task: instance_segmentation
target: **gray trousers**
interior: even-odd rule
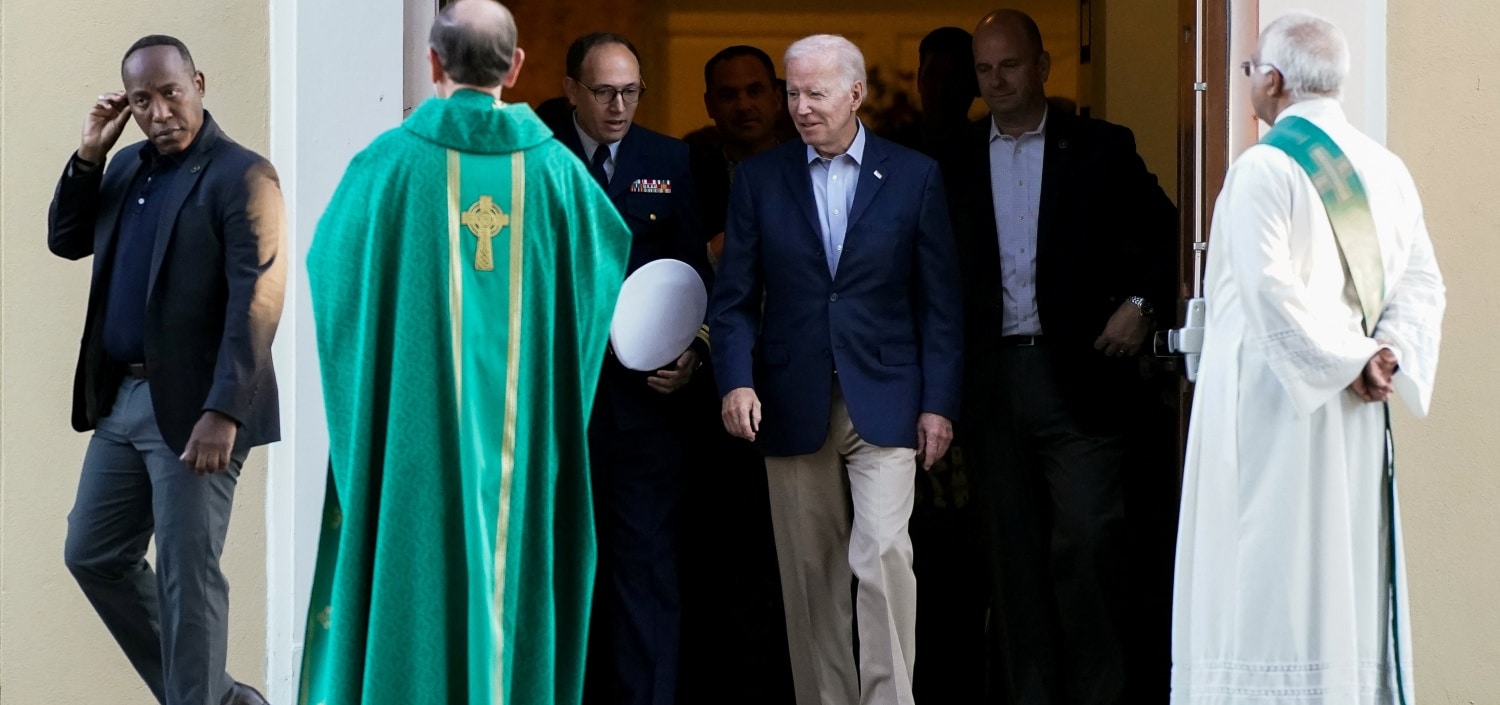
[[[106,626],[158,701],[166,705],[218,705],[235,682],[226,672],[228,609],[228,584],[219,564],[230,517],[234,491],[246,451],[234,452],[228,470],[206,477],[194,476],[164,442],[156,424],[147,381],[127,378],[122,384],[110,415],[100,420],[88,446],[66,540],[65,563]],[[144,559],[153,533],[156,540],[156,569]]]

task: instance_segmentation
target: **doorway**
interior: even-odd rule
[[[1072,101],[1079,113],[1123,125],[1134,131],[1138,152],[1180,210],[1179,276],[1183,298],[1193,292],[1211,203],[1222,182],[1229,155],[1230,0],[1022,0],[1005,4],[1034,16],[1054,61],[1047,94]],[[568,42],[590,31],[611,30],[632,38],[641,52],[643,78],[650,91],[637,112],[638,123],[679,138],[709,123],[702,103],[702,67],[709,57],[726,46],[745,43],[765,49],[782,75],[781,54],[793,40],[815,32],[835,32],[849,37],[865,51],[876,109],[916,104],[917,45],[929,30],[947,25],[970,29],[992,5],[968,0],[927,0],[915,11],[909,1],[870,0],[851,12],[848,4],[831,0],[760,0],[750,12],[746,4],[715,0],[616,1],[574,0],[567,2],[520,0],[508,4],[516,15],[528,61],[519,83],[505,98],[537,105],[560,94]],[[1169,667],[1171,565],[1182,444],[1191,389],[1169,368],[1162,386],[1165,422],[1148,478],[1129,487],[1131,512],[1141,518],[1132,527],[1133,600],[1138,621],[1129,628],[1141,636],[1132,649],[1133,671],[1149,674],[1132,702],[1165,702]],[[922,679],[938,672],[931,651],[926,651]],[[1253,27],[1254,1],[1235,5],[1236,12],[1249,11]],[[974,101],[973,117],[984,115],[983,103]],[[1157,304],[1160,311],[1179,311],[1181,306]]]

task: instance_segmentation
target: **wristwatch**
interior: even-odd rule
[[[1142,297],[1138,296],[1131,296],[1127,300],[1138,307],[1140,316],[1145,317],[1154,317],[1155,313],[1154,307],[1146,300]]]

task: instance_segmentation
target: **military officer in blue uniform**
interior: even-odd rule
[[[590,450],[599,556],[585,701],[602,705],[671,705],[676,697],[679,647],[678,527],[682,477],[689,460],[687,384],[708,353],[706,329],[667,367],[648,373],[630,371],[607,353],[590,424]],[[579,38],[569,48],[564,90],[574,109],[561,124],[552,124],[554,135],[583,160],[628,224],[632,235],[628,273],[654,260],[669,258],[684,261],[697,270],[707,286],[711,275],[691,177],[688,147],[683,142],[633,124],[634,114],[645,91],[638,52],[627,38],[611,33],[594,33]]]

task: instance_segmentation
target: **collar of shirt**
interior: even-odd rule
[[[1044,113],[1042,119],[1034,129],[1022,134],[1018,140],[1034,137],[1044,137],[1050,111],[1050,106],[1044,108]],[[1009,137],[1001,132],[992,118],[990,121],[990,134],[989,141],[992,142],[998,139]]]
[[[1295,116],[1314,121],[1334,119],[1340,121],[1348,121],[1341,105],[1337,100],[1330,98],[1313,98],[1292,103],[1279,114],[1277,118]]]
[[[157,172],[174,169],[180,165],[188,154],[188,150],[172,154],[160,154],[155,147],[148,142],[139,152],[141,167],[148,172]]]
[[[590,137],[581,127],[577,121],[576,111],[572,117],[574,125],[583,148],[585,163],[591,160],[594,152],[600,143]],[[609,149],[610,157],[609,162],[612,164],[616,159],[620,141],[616,141],[607,145]]]
[[[856,120],[857,127],[856,134],[848,150],[843,154],[826,159],[821,156],[813,146],[809,145],[805,148],[809,165],[813,164],[821,160],[828,162],[845,157],[849,157],[857,167],[862,164],[865,141],[865,132],[861,121]]]

